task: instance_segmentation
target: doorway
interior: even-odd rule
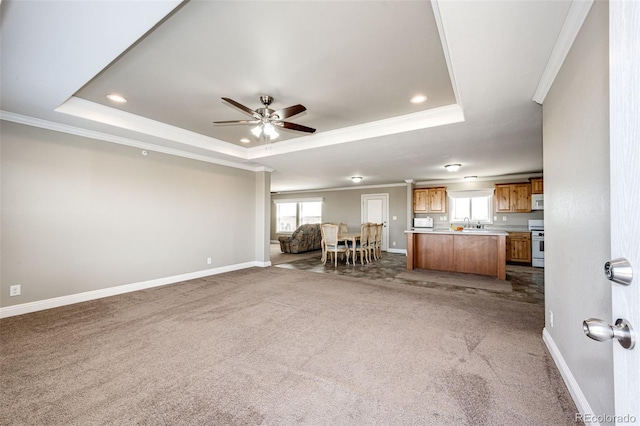
[[[361,223],[371,222],[374,223],[383,223],[382,243],[381,246],[383,251],[388,251],[388,228],[387,224],[388,218],[388,206],[389,194],[361,194],[362,206]]]

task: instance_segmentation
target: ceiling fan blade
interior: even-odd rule
[[[277,122],[277,125],[286,129],[294,130],[299,131],[310,133],[315,133],[316,129],[305,126],[290,122],[286,122],[282,121],[284,122]]]
[[[229,121],[217,121],[212,123],[215,124],[219,124],[223,125],[232,124],[258,124],[262,121],[258,120],[233,120]]]
[[[239,109],[240,110],[258,119],[260,118],[259,114],[258,114],[253,110],[229,98],[222,97],[223,100]]]
[[[280,120],[292,117],[306,111],[306,107],[300,104],[292,106],[275,111],[272,115],[277,115]]]

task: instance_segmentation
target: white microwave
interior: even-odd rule
[[[531,197],[531,210],[544,210],[544,198],[543,194],[532,194]]]
[[[431,217],[425,217],[421,218],[414,218],[414,228],[433,228],[433,218]]]

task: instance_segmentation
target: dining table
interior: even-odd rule
[[[355,266],[356,246],[361,237],[361,232],[351,232],[349,233],[343,233],[338,235],[338,242],[345,242],[346,245],[349,246],[349,242],[351,242],[350,249],[351,247],[351,253],[354,259],[353,263]],[[348,258],[347,263],[348,265]]]

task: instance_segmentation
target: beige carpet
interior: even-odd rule
[[[253,268],[163,287],[0,320],[1,399],[0,425],[293,425],[572,425],[575,408],[540,337],[544,318],[543,307],[486,296],[460,294],[422,287],[391,284],[277,268]]]
[[[443,272],[420,269],[419,270],[407,271],[400,273],[396,277],[402,279],[419,282],[426,282],[481,289],[496,292],[504,293],[513,291],[512,285],[509,281],[501,280],[487,276],[449,272]]]

